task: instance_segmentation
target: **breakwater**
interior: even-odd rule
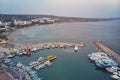
[[[57,42],[44,43],[37,44],[29,45],[15,45],[15,47],[13,48],[18,49],[24,49],[28,48],[32,49],[37,48],[35,49],[40,49],[53,48],[58,48],[56,47],[65,48],[72,48],[76,47],[81,48],[85,46],[86,45],[81,42],[79,43],[71,43],[59,42],[55,41]]]
[[[94,42],[96,46],[102,50],[112,59],[117,63],[120,64],[120,55],[112,50],[108,47],[101,41],[97,40],[99,41],[96,41]]]

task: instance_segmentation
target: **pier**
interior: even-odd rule
[[[31,45],[33,44],[29,45],[15,45],[15,49],[24,49],[28,48],[32,49],[36,48],[37,49],[41,49],[54,48],[59,48],[57,47],[64,48],[72,48],[76,47],[81,48],[85,46],[82,42],[78,43],[71,43],[59,42],[55,41],[57,42],[44,43],[39,44],[35,44]]]
[[[17,45],[17,44],[13,46],[15,47],[11,48],[5,48],[1,47],[0,50],[1,52],[5,52],[6,54],[10,54],[10,53],[15,51],[18,50],[30,49],[32,51],[40,50],[44,49],[57,48],[73,48],[77,47],[79,49],[83,47],[85,47],[85,43],[84,45],[83,42],[77,43],[70,43],[60,42],[54,41],[56,42],[44,43],[33,44],[25,45]]]
[[[94,42],[96,46],[102,50],[113,60],[120,65],[120,55],[109,48],[104,44],[100,41],[99,40]]]

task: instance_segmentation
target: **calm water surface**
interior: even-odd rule
[[[21,57],[15,57],[14,60],[17,64],[18,61],[22,61],[24,64],[29,65],[27,64],[36,58],[36,57],[41,56],[46,57],[51,54],[58,56],[56,57],[58,58],[54,61],[53,62],[53,66],[54,67],[50,68],[43,69],[38,72],[39,76],[41,76],[45,79],[43,80],[112,80],[109,73],[103,70],[98,69],[95,65],[88,60],[88,54],[92,52],[95,52],[96,47],[93,43],[93,41],[97,40],[101,40],[102,41],[107,45],[117,52],[120,53],[120,44],[119,46],[120,40],[120,21],[111,21],[109,22],[95,22],[77,23],[71,23],[55,24],[47,25],[35,26],[25,29],[15,32],[11,38],[13,44],[22,44],[20,45],[27,44],[35,44],[40,43],[57,41],[72,42],[77,42],[83,41],[86,45],[86,47],[81,49],[76,53],[72,50],[74,49],[51,49],[43,50],[33,53],[30,58],[25,56]]]

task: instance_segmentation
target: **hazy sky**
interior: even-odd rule
[[[100,18],[107,17],[120,17],[120,0],[0,0],[0,14],[9,14],[7,13],[12,14],[47,14],[60,16],[64,16],[81,17],[86,17],[91,18],[91,17],[95,18],[96,17]]]

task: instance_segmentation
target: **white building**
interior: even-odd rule
[[[14,23],[17,27],[17,25],[20,26],[29,25],[33,23],[30,21],[18,21],[14,20]]]

